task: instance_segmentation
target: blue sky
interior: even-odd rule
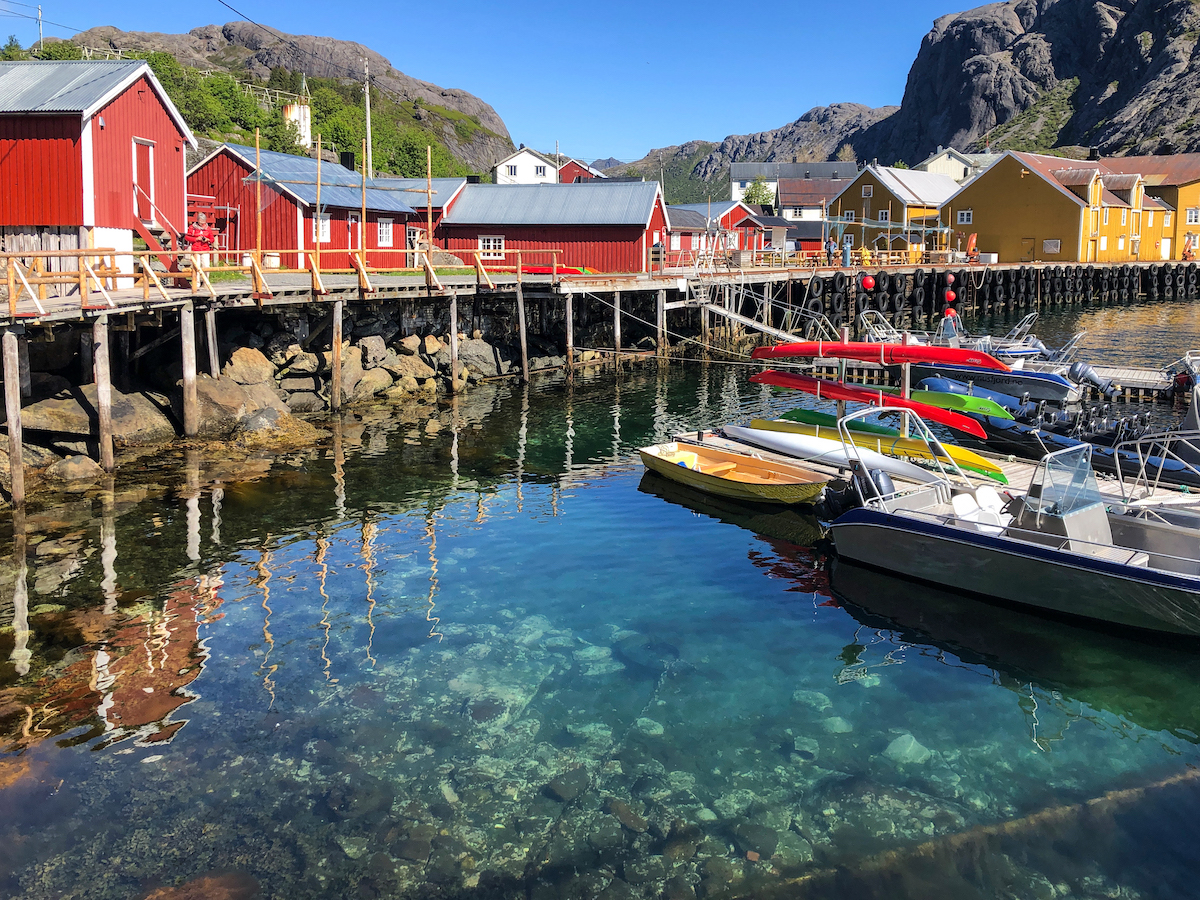
[[[332,36],[365,44],[390,59],[396,68],[416,78],[473,92],[499,111],[515,141],[552,152],[558,139],[563,153],[590,160],[600,157],[641,158],[650,148],[772,129],[790,122],[814,106],[846,100],[876,106],[900,103],[909,67],[934,18],[961,8],[951,0],[843,0],[837,3],[796,2],[762,4],[695,2],[650,5],[622,0],[608,3],[562,4],[519,0],[498,4],[461,0],[456,4],[366,4],[360,7],[309,0],[228,0],[247,17],[286,32]],[[68,37],[76,30],[109,24],[125,30],[175,32],[240,18],[215,0],[186,3],[102,3],[52,0],[43,4],[43,17],[69,28],[46,26],[46,35]],[[0,35],[16,34],[25,46],[37,39],[36,22],[12,16],[34,11],[11,0],[0,0]]]

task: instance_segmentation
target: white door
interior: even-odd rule
[[[1163,238],[1161,241],[1161,260],[1171,260],[1171,238]]]

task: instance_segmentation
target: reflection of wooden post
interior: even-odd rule
[[[519,339],[521,354],[521,382],[527,382],[529,374],[529,364],[526,322],[526,314],[524,305],[522,284],[519,275],[516,287],[516,301],[518,321]],[[518,273],[520,265],[520,254],[518,254]]]
[[[331,410],[335,412],[339,411],[341,407],[342,379],[342,351],[343,329],[342,323],[343,307],[343,301],[339,299],[334,302],[333,312],[331,358],[332,371],[331,376]]]
[[[14,511],[13,519],[14,539],[14,549],[13,553],[16,572],[13,593],[13,630],[14,646],[9,658],[14,664],[14,668],[19,677],[28,674],[30,668],[29,663],[33,653],[28,648],[30,632],[28,626],[28,604],[27,563],[26,559],[27,545],[24,509],[18,506]]]
[[[200,527],[201,523],[200,504],[200,462],[199,453],[194,450],[187,450],[185,463],[187,491],[186,496],[186,555],[190,561],[200,561]]]
[[[573,294],[569,292],[565,294],[565,325],[567,366],[568,372],[572,372],[574,367],[574,341],[573,332],[574,328],[573,317]]]
[[[186,437],[194,437],[198,434],[199,426],[198,396],[197,394],[196,339],[194,309],[189,301],[180,308],[180,329],[182,349],[183,381],[183,409],[184,433]]]
[[[109,351],[108,315],[100,315],[94,321],[92,338],[93,350],[94,378],[97,390],[97,404],[100,464],[106,472],[113,472],[114,466],[113,431],[111,397],[112,393]]]
[[[343,444],[342,423],[340,417],[334,417],[331,423],[333,451],[335,496],[335,507],[339,517],[344,519],[346,508],[346,489],[344,471],[345,460]]]
[[[13,329],[5,329],[2,339],[5,405],[9,438],[9,458],[11,481],[11,497],[13,506],[19,508],[23,505],[25,498],[20,386],[18,336]]]
[[[100,553],[103,578],[101,582],[101,592],[104,598],[104,614],[113,615],[117,610],[118,591],[115,564],[117,557],[114,500],[114,477],[108,476],[104,480],[101,496],[101,523],[100,527],[101,549]]]
[[[216,310],[210,306],[204,313],[209,363],[209,373],[214,379],[220,375],[220,365],[215,318]]]

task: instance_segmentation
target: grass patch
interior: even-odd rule
[[[1079,78],[1073,78],[1059,83],[1056,87],[1044,93],[1034,104],[1011,119],[993,129],[988,135],[991,147],[997,151],[1013,150],[1027,152],[1044,152],[1057,145],[1061,133],[1075,113],[1074,96],[1079,86]]]

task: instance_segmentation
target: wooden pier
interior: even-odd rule
[[[472,274],[439,275],[425,255],[422,269],[382,271],[369,268],[363,255],[350,270],[322,270],[319,253],[306,251],[304,270],[266,270],[252,251],[241,265],[206,265],[197,254],[178,254],[183,270],[163,272],[156,252],[95,249],[0,254],[4,275],[0,296],[6,409],[13,460],[19,459],[21,389],[23,346],[27,340],[55,340],[55,327],[74,326],[91,334],[81,352],[89,356],[99,399],[99,459],[105,470],[113,470],[111,417],[106,409],[112,381],[111,331],[121,335],[115,366],[118,372],[136,358],[178,337],[182,370],[184,435],[195,435],[197,418],[195,382],[201,365],[217,375],[216,320],[222,312],[248,309],[279,316],[314,305],[327,306],[334,379],[338,377],[342,318],[349,304],[421,303],[445,310],[458,331],[461,301],[485,298],[513,309],[521,355],[520,378],[529,377],[529,303],[537,303],[539,328],[561,310],[568,368],[576,363],[580,321],[611,315],[612,348],[602,348],[615,354],[634,349],[629,332],[641,331],[640,349],[649,343],[662,355],[687,332],[708,352],[715,335],[714,318],[725,319],[724,335],[736,339],[754,331],[778,339],[811,335],[812,323],[823,315],[834,327],[853,325],[858,311],[877,310],[898,328],[926,328],[943,314],[947,290],[954,290],[961,313],[984,315],[1071,306],[1120,305],[1140,301],[1162,302],[1195,297],[1200,291],[1196,263],[957,266],[911,264],[849,269],[815,266],[801,268],[717,266],[627,274],[569,275],[557,272],[557,251],[549,251],[550,273],[528,275],[521,251],[507,251],[512,258],[486,264],[478,256],[464,269]],[[1130,370],[1119,380],[1129,401],[1150,401],[1161,391],[1162,373]],[[868,383],[881,383],[887,374],[856,365],[851,374]],[[19,466],[14,466],[13,502],[24,501]],[[453,372],[459,370],[457,340],[450,340]],[[341,397],[335,387],[331,404],[336,413]],[[867,274],[875,280],[872,290],[863,286]],[[199,355],[198,338],[208,351]]]

